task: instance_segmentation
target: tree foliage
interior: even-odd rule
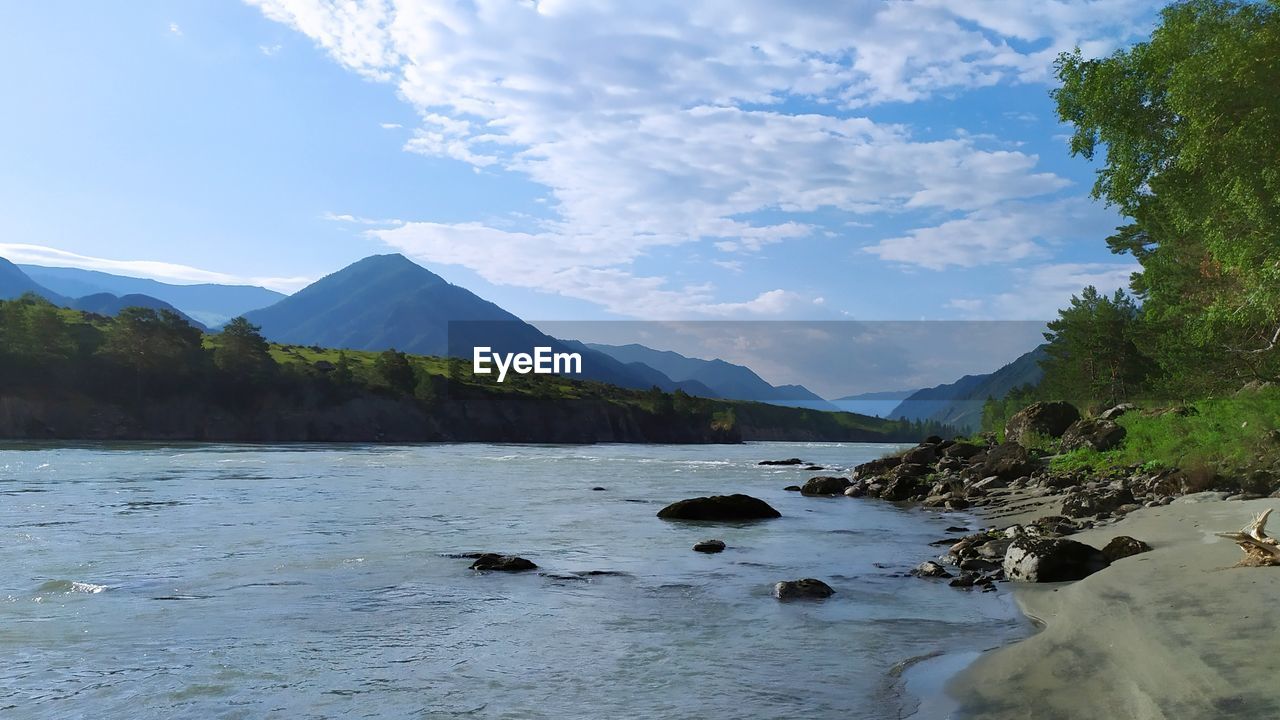
[[[232,376],[248,382],[264,381],[275,370],[276,364],[269,353],[269,344],[260,332],[260,327],[254,325],[242,317],[237,317],[228,322],[217,337],[214,358],[217,367]]]
[[[1103,409],[1134,398],[1145,386],[1151,362],[1138,348],[1139,312],[1134,301],[1119,289],[1109,298],[1090,286],[1072,298],[1068,307],[1060,311],[1058,319],[1048,324],[1046,353],[1048,357],[1042,364],[1044,375],[1041,385],[1043,395],[1071,401],[1082,407],[1099,406]]]
[[[409,361],[407,355],[392,348],[382,352],[377,358],[374,366],[375,372],[380,380],[388,387],[400,394],[412,394],[417,384],[414,368]]]
[[[1074,125],[1070,151],[1089,159],[1104,154],[1092,192],[1133,220],[1107,240],[1113,252],[1133,255],[1142,267],[1132,286],[1142,305],[1150,353],[1159,362],[1166,387],[1204,391],[1236,385],[1243,379],[1280,377],[1280,344],[1275,341],[1280,318],[1280,114],[1280,2],[1241,2],[1233,0],[1191,0],[1168,6],[1150,40],[1098,60],[1085,59],[1079,51],[1060,56],[1056,69],[1062,86],[1053,93],[1061,119]]]

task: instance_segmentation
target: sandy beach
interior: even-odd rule
[[[986,654],[952,681],[948,689],[960,704],[959,717],[1026,720],[1086,719],[1182,720],[1280,717],[1280,687],[1274,676],[1280,651],[1275,632],[1280,622],[1280,568],[1233,568],[1243,555],[1235,544],[1213,533],[1238,530],[1260,510],[1280,507],[1280,499],[1176,504],[1136,511],[1117,523],[1071,536],[1099,548],[1118,535],[1130,535],[1153,546],[1150,552],[1120,560],[1108,568],[1076,583],[1034,585],[1009,583],[1022,610],[1043,629],[1031,638]],[[999,527],[1024,520],[1035,510],[1029,506],[1023,513],[991,518]]]

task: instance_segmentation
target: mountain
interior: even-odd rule
[[[473,346],[489,346],[495,353],[530,352],[536,347],[549,347],[554,352],[573,352],[570,343],[550,337],[509,312],[459,286],[453,285],[399,254],[371,256],[323,278],[272,305],[246,314],[248,321],[261,326],[263,335],[275,342],[360,350],[384,350],[390,348],[417,354],[471,358]],[[608,355],[584,347],[581,378],[606,382],[628,388],[649,388],[656,384],[667,391],[677,386],[663,375],[654,376],[651,367],[640,373]]]
[[[67,297],[80,297],[107,293],[118,296],[143,295],[160,300],[206,325],[217,326],[236,316],[273,304],[284,298],[283,294],[257,286],[243,285],[204,284],[182,285],[74,268],[21,265],[21,269],[34,281],[54,292]]]
[[[40,283],[36,282],[18,266],[0,257],[0,300],[13,300],[29,292],[38,295],[59,306],[113,317],[123,308],[136,306],[158,310],[167,309],[178,313],[194,326],[206,331],[205,326],[163,300],[142,294],[130,294],[119,296],[104,292],[73,298],[52,291]]]
[[[665,374],[643,363],[638,362],[624,363],[577,340],[558,339],[569,349],[583,354],[584,362],[607,363],[612,368],[616,362],[618,370],[633,376],[630,387],[637,388],[648,388],[656,386],[665,391],[671,392],[678,389],[695,396],[712,399],[721,399],[720,395],[702,383],[695,380],[674,381]]]
[[[677,382],[696,382],[710,389],[717,397],[740,400],[749,400],[781,405],[831,411],[838,409],[802,385],[773,386],[747,367],[718,359],[708,360],[688,357],[675,352],[658,350],[637,344],[620,345],[586,344],[591,348],[611,356],[624,363],[640,363],[656,370]]]
[[[10,300],[18,298],[27,293],[33,293],[45,298],[57,304],[65,303],[66,299],[40,285],[21,270],[18,266],[3,258],[0,258],[0,300]]]
[[[955,382],[917,391],[905,399],[892,413],[890,417],[914,420],[935,420],[950,424],[962,432],[973,432],[980,429],[983,405],[988,398],[1001,398],[1017,387],[1037,384],[1044,375],[1039,363],[1047,357],[1045,346],[1041,345],[992,373],[964,376]]]
[[[894,417],[893,412],[900,404],[904,400],[916,392],[916,390],[901,390],[899,391],[884,391],[863,393],[841,397],[830,401],[835,406],[841,410],[849,412],[886,418]]]
[[[158,310],[170,310],[181,316],[195,327],[203,331],[208,330],[206,326],[187,315],[168,303],[156,298],[140,294],[133,294],[118,296],[108,293],[97,293],[65,302],[66,306],[75,309],[110,316],[114,316],[126,307],[140,307]]]

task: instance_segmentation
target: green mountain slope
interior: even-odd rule
[[[1039,363],[1046,357],[1044,346],[1039,346],[992,373],[965,376],[953,383],[923,389],[910,395],[893,410],[890,417],[912,420],[933,420],[952,425],[961,432],[974,432],[980,428],[983,404],[989,397],[999,399],[1015,388],[1039,383],[1043,373]]]

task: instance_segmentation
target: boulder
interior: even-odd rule
[[[912,575],[923,578],[951,578],[952,574],[946,570],[943,566],[936,562],[932,561],[925,561],[914,568],[911,572]]]
[[[973,488],[978,490],[985,491],[1007,488],[1009,485],[1009,480],[997,476],[989,476],[973,484]]]
[[[933,444],[922,444],[913,448],[902,455],[902,462],[906,463],[926,465],[936,462],[938,458],[938,453],[937,446]]]
[[[810,578],[791,581],[783,581],[775,584],[773,592],[774,596],[780,600],[815,599],[822,599],[832,596],[835,591],[823,581]]]
[[[770,460],[760,461],[757,465],[770,466],[784,466],[801,465],[805,462],[799,458],[787,458],[789,459],[775,460]]]
[[[890,456],[874,460],[855,466],[853,470],[853,478],[867,478],[882,475],[890,470],[895,468],[903,462],[901,456]]]
[[[898,501],[908,500],[924,492],[927,488],[922,479],[912,474],[906,473],[899,473],[895,470],[887,480],[879,495],[883,500]]]
[[[1012,542],[1012,539],[992,539],[975,547],[974,550],[980,557],[990,560],[1003,558],[1007,551],[1007,549]]]
[[[762,500],[742,494],[735,494],[727,496],[700,497],[678,501],[667,506],[657,513],[658,518],[678,520],[735,521],[769,519],[781,517],[779,512]]]
[[[853,483],[843,491],[846,497],[853,497],[853,498],[865,496],[868,491],[868,483],[864,480],[858,480]]]
[[[790,485],[785,487],[784,486],[784,491],[795,492],[799,492],[803,489],[798,485]]]
[[[853,484],[847,479],[842,477],[820,476],[809,479],[800,490],[801,494],[807,496],[828,496],[842,494],[846,488]]]
[[[697,542],[692,549],[697,552],[708,553],[719,553],[726,549],[726,545],[722,540],[714,539],[710,539]]]
[[[1100,550],[1073,540],[1061,538],[1042,539],[1023,536],[1012,541],[1006,551],[1002,564],[1006,579],[1023,582],[1058,582],[1078,580],[1106,567],[1109,563]]]
[[[1108,562],[1113,563],[1118,560],[1138,554],[1150,551],[1152,548],[1144,542],[1128,536],[1116,536],[1101,551]]]
[[[973,473],[978,477],[985,478],[992,476],[1007,480],[1011,480],[1031,473],[1036,468],[1028,452],[1024,447],[1015,442],[1007,442],[993,448],[987,452],[985,458],[980,466],[972,467],[966,472]]]
[[[986,449],[976,444],[967,442],[957,442],[942,450],[943,457],[954,458],[962,460],[967,460],[983,452]]]
[[[1081,490],[1076,490],[1069,493],[1063,498],[1061,514],[1067,517],[1079,518],[1112,512],[1124,505],[1135,503],[1132,492],[1126,489],[1108,489],[1099,491]]]
[[[1062,435],[1061,444],[1061,452],[1068,452],[1080,449],[1087,449],[1101,452],[1113,449],[1119,445],[1125,437],[1127,432],[1125,428],[1110,420],[1102,419],[1081,419],[1072,424]]]
[[[1015,414],[1006,425],[1005,434],[1006,440],[1022,444],[1033,435],[1056,438],[1061,436],[1071,424],[1080,419],[1080,413],[1074,405],[1066,402],[1043,402],[1033,404]]]
[[[912,463],[901,463],[886,474],[890,477],[921,477],[929,473],[931,469],[927,465]]]
[[[537,565],[527,559],[515,556],[492,553],[485,553],[478,556],[469,569],[484,571],[519,572],[537,569]]]

